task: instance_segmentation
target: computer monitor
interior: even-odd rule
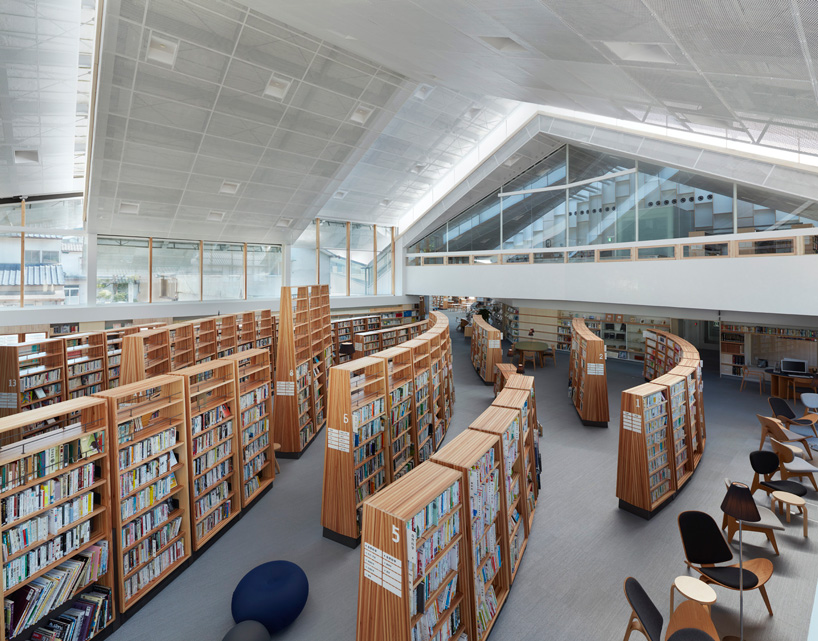
[[[798,374],[803,374],[807,373],[808,369],[806,360],[792,359],[785,358],[781,360],[780,368],[783,373]]]

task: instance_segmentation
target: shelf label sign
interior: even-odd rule
[[[634,432],[641,433],[641,416],[638,414],[624,411],[622,414],[622,420],[623,428]]]
[[[276,395],[283,396],[295,396],[295,383],[292,381],[276,381]]]
[[[331,428],[328,428],[328,437],[327,444],[330,449],[346,452],[350,452],[350,437],[349,433]]]
[[[16,393],[0,393],[0,409],[17,409],[17,397]]]
[[[364,577],[394,594],[400,598],[402,594],[401,584],[402,564],[400,560],[368,543],[364,543]]]
[[[490,340],[489,339],[488,344],[489,349],[499,349],[501,346],[501,341],[499,340]]]

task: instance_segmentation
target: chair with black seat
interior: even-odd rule
[[[778,456],[780,462],[779,471],[782,480],[787,480],[791,478],[808,478],[812,484],[816,491],[818,491],[818,483],[815,476],[818,472],[818,468],[809,462],[794,455],[792,449],[787,445],[771,437],[772,448]]]
[[[689,600],[681,602],[671,615],[665,641],[718,641],[719,637],[708,611],[702,604]],[[623,641],[628,641],[632,631],[639,631],[650,641],[660,641],[664,622],[662,615],[637,580],[629,576],[624,583],[624,591],[632,610],[628,627]]]
[[[786,400],[778,397],[769,397],[768,401],[774,416],[783,423],[786,428],[805,436],[810,437],[814,437],[818,436],[818,431],[815,424],[818,419],[818,415],[811,413],[805,413],[802,417],[798,417],[791,408]]]
[[[678,515],[678,524],[685,554],[686,564],[700,574],[703,581],[734,590],[739,590],[741,569],[736,565],[716,565],[722,563],[730,563],[733,559],[733,552],[716,522],[709,514],[697,511],[685,511]],[[773,574],[773,564],[768,558],[744,559],[743,566],[743,591],[758,589],[771,616],[773,615],[765,585]]]
[[[757,418],[761,424],[762,434],[759,448],[763,448],[765,442],[768,436],[782,442],[789,444],[797,443],[796,447],[798,448],[800,457],[806,455],[809,459],[813,459],[810,446],[808,440],[813,437],[804,436],[798,433],[784,427],[781,421],[775,418],[762,416],[757,414]]]
[[[797,481],[785,480],[773,480],[772,476],[779,471],[780,459],[774,451],[758,451],[750,452],[750,462],[755,474],[751,487],[751,494],[760,489],[769,494],[775,491],[784,491],[803,498],[807,493],[807,488]]]
[[[775,536],[775,531],[784,531],[785,529],[780,520],[772,510],[764,506],[760,505],[756,502],[756,507],[759,513],[760,521],[754,522],[742,521],[742,528],[745,532],[749,531],[761,533],[765,535],[772,546],[776,555],[780,554]],[[739,529],[739,522],[733,517],[724,512],[722,524],[722,530],[727,530],[727,537],[728,543],[731,543],[736,533]],[[731,483],[729,479],[725,479],[725,484],[729,490]]]

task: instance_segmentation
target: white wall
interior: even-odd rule
[[[409,295],[481,296],[514,300],[539,301],[546,307],[580,309],[583,302],[597,309],[607,303],[620,309],[624,306],[637,306],[650,312],[676,318],[711,319],[736,320],[751,322],[814,326],[818,324],[818,299],[816,281],[818,274],[818,256],[794,256],[790,257],[753,257],[726,259],[667,260],[577,264],[439,266],[404,267],[404,292]]]

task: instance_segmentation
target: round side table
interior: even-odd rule
[[[712,604],[716,602],[717,596],[716,592],[707,584],[700,580],[693,577],[683,575],[675,578],[670,590],[670,614],[674,613],[674,589],[679,591],[681,595],[690,600],[695,601],[704,605],[709,613]]]
[[[808,514],[805,500],[802,498],[790,493],[781,491],[774,491],[772,494],[772,503],[774,508],[776,500],[778,503],[778,509],[782,511],[786,509],[787,522],[791,522],[791,512],[790,507],[795,507],[802,514],[803,520],[803,536],[808,539]]]

